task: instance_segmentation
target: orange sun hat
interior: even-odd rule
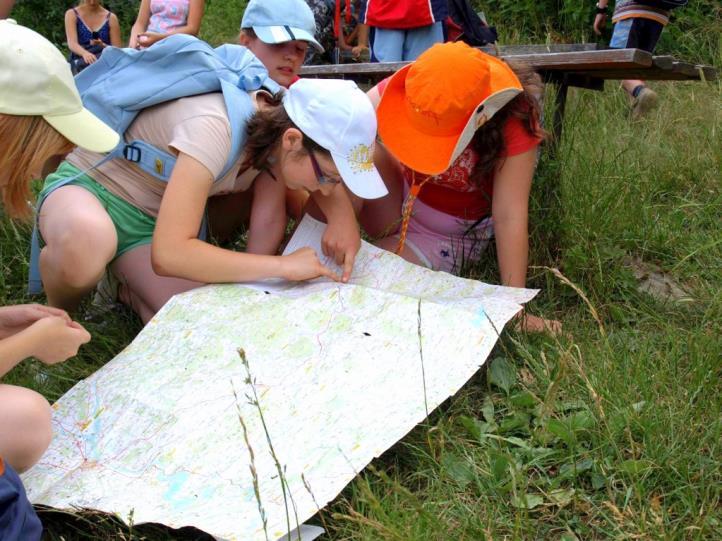
[[[462,42],[435,44],[420,56],[417,60],[401,69],[390,78],[377,108],[378,129],[382,142],[394,156],[413,170],[426,174],[435,175],[447,170],[470,142],[476,130],[523,90],[518,78],[505,62],[473,48]]]

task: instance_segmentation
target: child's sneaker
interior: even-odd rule
[[[632,107],[632,120],[638,120],[656,107],[658,103],[658,96],[656,92],[648,87],[644,86],[633,100]]]
[[[118,291],[120,283],[109,269],[107,269],[103,277],[96,287],[96,292],[85,315],[85,321],[101,320],[106,313],[114,309],[118,306]]]

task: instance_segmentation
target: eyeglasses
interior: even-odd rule
[[[341,183],[341,180],[325,176],[321,170],[320,166],[315,157],[313,151],[309,151],[310,160],[319,185],[333,185]]]

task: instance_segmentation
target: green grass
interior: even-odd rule
[[[532,242],[530,285],[544,289],[530,310],[563,321],[568,336],[560,339],[506,332],[491,356],[488,368],[367,469],[315,520],[327,526],[330,540],[554,539],[722,539],[721,487],[722,337],[722,242],[720,238],[722,141],[719,83],[655,83],[661,107],[642,122],[630,123],[624,94],[611,82],[605,92],[571,91],[568,103],[564,137],[555,161],[544,156],[536,180],[531,208]],[[34,388],[53,400],[113,357],[141,329],[137,319],[125,311],[87,323],[94,339],[76,359],[51,367],[26,360],[4,380]],[[75,518],[52,512],[43,516],[52,539],[196,539],[197,532],[175,533],[156,527],[127,528],[103,516]],[[0,223],[0,303],[23,302],[28,229],[5,222]],[[629,255],[657,265],[691,294],[692,302],[661,302],[637,289],[638,283],[624,261]],[[583,291],[598,314],[602,329],[575,290],[541,267],[555,267]],[[492,252],[467,275],[489,281],[497,280]]]

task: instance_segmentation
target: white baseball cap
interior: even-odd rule
[[[355,195],[365,199],[374,199],[386,195],[388,191],[373,163],[374,147],[377,129],[376,114],[370,101],[364,92],[352,81],[327,79],[301,79],[295,83],[284,93],[283,102],[284,107],[292,121],[303,133],[329,152],[344,182]]]
[[[41,116],[59,132],[74,144],[94,152],[108,152],[116,146],[120,139],[118,134],[83,107],[68,63],[58,49],[39,34],[8,19],[0,21],[0,113],[21,116]]]
[[[315,20],[311,10],[304,0],[250,0],[244,12],[240,28],[252,28],[259,39],[268,44],[282,43],[294,40],[306,41],[320,52],[325,50],[315,38],[316,28]]]

